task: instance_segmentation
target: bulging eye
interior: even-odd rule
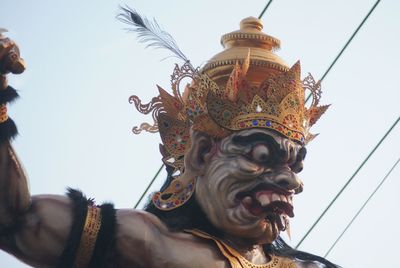
[[[259,144],[255,146],[254,146],[251,152],[251,158],[257,162],[262,163],[270,161],[270,159],[271,157],[269,148],[265,145],[263,144]]]
[[[14,61],[18,59],[18,55],[14,53],[13,53],[9,56],[12,61]]]

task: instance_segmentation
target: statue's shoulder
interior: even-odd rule
[[[151,213],[142,210],[124,209],[120,209],[116,211],[117,229],[117,235],[129,236],[130,237],[141,240],[146,240],[147,242],[153,238],[157,240],[164,239],[178,239],[183,241],[188,238],[192,241],[197,241],[197,238],[191,234],[184,232],[173,232],[168,229],[167,225],[160,220],[157,216]]]
[[[165,267],[165,263],[174,263],[173,267],[192,267],[187,256],[194,253],[193,249],[196,249],[196,256],[200,256],[200,260],[203,260],[203,256],[210,254],[209,244],[201,244],[190,234],[182,232],[172,232],[167,227],[158,217],[153,214],[143,211],[128,209],[116,210],[116,230],[115,245],[120,267]],[[209,265],[201,266],[202,267],[215,267]]]
[[[148,267],[145,263],[151,260],[151,249],[157,248],[157,242],[163,241],[164,237],[163,233],[166,232],[166,228],[158,218],[147,212],[130,209],[117,209],[116,214],[115,250],[116,250],[118,258],[118,263],[120,263],[122,267]]]
[[[133,234],[137,233],[141,233],[145,231],[148,233],[154,232],[158,233],[164,233],[168,232],[167,226],[155,215],[145,211],[140,210],[128,209],[118,209],[116,212],[117,227],[118,225],[117,232],[125,232]]]

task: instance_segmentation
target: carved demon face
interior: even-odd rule
[[[296,174],[301,171],[304,157],[306,152],[304,147],[271,131],[260,129],[251,129],[235,133],[219,141],[208,143],[209,149],[204,154],[204,148],[196,150],[200,159],[203,163],[199,178],[197,179],[195,196],[201,207],[213,225],[224,232],[227,236],[258,244],[270,243],[275,240],[279,233],[287,228],[288,218],[293,216],[293,195],[302,191],[302,184]],[[199,140],[198,143],[200,147],[207,142]],[[196,145],[196,134],[192,142]]]

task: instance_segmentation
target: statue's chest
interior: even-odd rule
[[[218,239],[212,238],[206,234],[198,231],[190,231],[197,236],[190,236],[190,239],[184,236],[167,239],[162,242],[161,247],[155,247],[155,251],[151,252],[151,267],[173,267],[175,268],[186,267],[197,268],[195,267],[222,268],[290,268],[303,267],[301,266],[297,266],[295,262],[289,259],[272,256],[270,262],[263,264],[255,264],[248,261],[236,251]]]
[[[156,267],[186,268],[188,267],[195,268],[199,267],[204,268],[204,267],[211,268],[230,268],[231,266],[225,257],[220,252],[216,246],[207,241],[199,241],[196,239],[189,241],[186,239],[181,240],[175,238],[170,240],[168,238],[163,245],[155,249],[152,253],[151,266]]]

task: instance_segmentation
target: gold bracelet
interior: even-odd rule
[[[89,206],[88,209],[86,218],[81,238],[76,257],[75,262],[74,268],[86,268],[91,260],[95,245],[96,245],[97,238],[101,225],[101,209],[97,207]]]
[[[3,123],[7,121],[8,119],[7,108],[5,104],[1,104],[3,105],[0,105],[0,123]]]

